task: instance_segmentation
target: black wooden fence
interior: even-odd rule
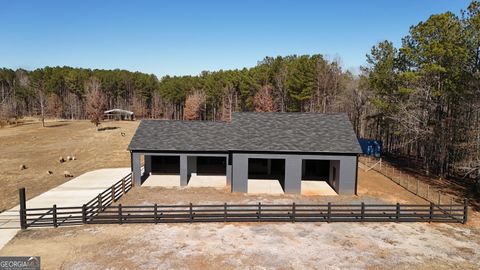
[[[20,225],[22,229],[26,229],[28,227],[39,227],[65,225],[75,225],[87,223],[85,221],[92,217],[97,215],[114,202],[115,202],[122,196],[132,188],[132,175],[130,172],[129,174],[104,191],[87,203],[80,207],[58,207],[54,205],[50,208],[26,208],[26,202],[25,189],[23,188],[19,190],[20,202]]]
[[[63,226],[85,224],[112,224],[135,223],[182,223],[205,222],[438,222],[461,223],[467,223],[468,203],[465,199],[464,204],[448,205],[436,205],[432,203],[426,205],[402,204],[333,204],[329,203],[325,204],[231,204],[209,205],[166,205],[134,206],[107,206],[97,203],[92,206],[84,205],[80,207],[66,207],[36,208],[25,209],[22,228],[32,227]]]
[[[110,205],[115,202],[127,192],[132,188],[132,172],[113,185],[109,188],[104,191],[83,206],[88,209],[97,210],[95,211],[90,211],[86,214],[89,216],[92,216],[101,211],[106,207]]]
[[[111,205],[132,188],[132,175],[129,174],[87,203],[81,206],[65,207],[58,207],[54,205],[50,208],[26,208],[25,189],[20,189],[20,223],[22,229],[33,227],[53,227],[86,224],[158,223],[226,222],[439,222],[466,223],[468,215],[468,202],[466,198],[463,204],[379,204],[334,204],[330,203],[324,204],[232,204],[210,205],[165,205],[133,206]]]

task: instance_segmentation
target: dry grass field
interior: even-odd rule
[[[15,255],[40,255],[43,269],[316,269],[480,269],[480,219],[478,213],[471,211],[469,224],[379,223],[279,223],[155,224],[93,225],[60,228],[32,229],[22,231],[0,251],[0,256]],[[108,122],[103,126],[113,128],[97,132],[91,123],[84,121],[47,122],[48,127],[42,128],[37,122],[16,127],[0,129],[0,146],[2,150],[0,165],[2,186],[0,203],[4,209],[17,204],[17,187],[26,186],[29,197],[40,193],[68,180],[61,175],[65,169],[76,175],[99,168],[129,166],[129,154],[126,148],[139,122]],[[359,196],[248,195],[209,188],[180,188],[176,189],[136,187],[118,202],[124,204],[146,204],[159,203],[168,204],[238,202],[244,203],[263,202],[285,203],[296,202],[351,202],[426,203],[425,201],[402,188],[375,171],[365,172],[359,169]],[[77,160],[60,164],[57,158],[75,154]],[[18,169],[22,163],[28,166],[26,170]],[[47,170],[53,170],[53,175],[46,175]]]
[[[70,180],[64,177],[63,172],[68,171],[76,176],[89,171],[102,168],[123,167],[130,167],[130,157],[127,147],[139,122],[118,121],[106,122],[102,124],[103,131],[97,131],[94,125],[88,121],[47,121],[46,127],[42,127],[40,122],[31,120],[16,126],[0,128],[0,212],[18,204],[18,188],[25,187],[28,199]],[[58,158],[65,157],[75,155],[76,160],[60,163]],[[23,163],[28,169],[19,170]],[[48,170],[54,173],[50,175],[46,174]]]

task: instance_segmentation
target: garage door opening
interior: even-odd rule
[[[330,161],[328,160],[303,160],[302,163],[302,180],[308,180],[327,181],[329,178]]]
[[[188,156],[189,168],[189,173],[188,186],[193,187],[205,187],[224,188],[227,184],[226,172],[227,162],[227,157],[196,156]]]
[[[330,171],[330,160],[302,160],[302,170],[301,193],[304,195],[338,195],[331,184]]]
[[[149,186],[172,187],[176,187],[180,186],[180,156],[151,156],[151,175],[148,176],[142,184],[142,186]]]
[[[178,156],[152,156],[152,174],[180,174],[180,157]]]
[[[283,194],[285,189],[285,184],[284,180],[285,172],[285,159],[248,159],[248,193],[253,193],[258,194],[262,193],[275,194]]]
[[[197,175],[226,175],[226,157],[197,157]]]

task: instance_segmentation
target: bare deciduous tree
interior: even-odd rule
[[[234,86],[233,82],[227,80],[227,81],[224,86],[223,92],[222,105],[222,115],[221,117],[223,121],[231,121],[231,116],[233,111],[235,110],[234,105],[235,96],[236,92],[236,88]]]
[[[138,118],[139,117],[143,118],[147,116],[146,115],[147,110],[146,102],[140,98],[139,98],[135,96],[132,98],[132,102],[131,109],[135,114]]]
[[[16,118],[16,113],[12,102],[3,102],[5,103],[0,103],[0,127],[3,127],[4,125],[9,123],[12,118]]]
[[[168,102],[157,92],[159,91],[154,91],[152,95],[151,113],[151,117],[154,118],[164,118],[168,115],[167,111],[168,107]]]
[[[189,95],[186,99],[184,110],[184,119],[187,120],[196,120],[200,119],[202,110],[204,106],[205,100],[205,96],[202,92],[198,91],[194,91],[191,95]]]
[[[86,88],[87,86],[87,93],[86,112],[88,117],[95,126],[96,126],[97,130],[104,115],[104,111],[107,104],[107,100],[105,94],[101,91],[100,86],[100,81],[93,76],[87,83]]]
[[[50,95],[47,100],[47,112],[49,116],[56,118],[62,118],[63,106],[62,102],[58,96],[54,94],[55,95]]]
[[[258,112],[274,112],[275,108],[272,93],[272,87],[267,85],[265,86],[264,86],[256,93],[254,97],[254,101],[255,111]]]

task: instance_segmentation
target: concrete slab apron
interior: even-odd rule
[[[164,187],[169,188],[176,187],[180,187],[180,175],[149,175],[145,181],[143,182],[142,187]]]
[[[37,208],[52,207],[53,203],[59,207],[76,206],[80,206],[86,203],[124,177],[130,172],[131,168],[115,168],[113,169],[102,169],[89,172],[81,175],[63,184],[58,186],[27,201],[26,204],[27,208]],[[16,234],[19,230],[19,204],[17,206],[0,214],[0,249],[8,243]],[[25,191],[28,199],[28,190]]]
[[[248,182],[248,193],[251,194],[284,194],[284,192],[280,183],[278,180],[255,179],[254,179],[249,179]]]
[[[334,196],[338,196],[338,195],[335,191],[327,182],[328,181],[312,180],[302,180],[301,183],[301,194],[304,195],[315,195]]]
[[[192,175],[188,183],[188,187],[211,187],[219,189],[224,188],[226,187],[227,181],[227,177],[223,175]]]

